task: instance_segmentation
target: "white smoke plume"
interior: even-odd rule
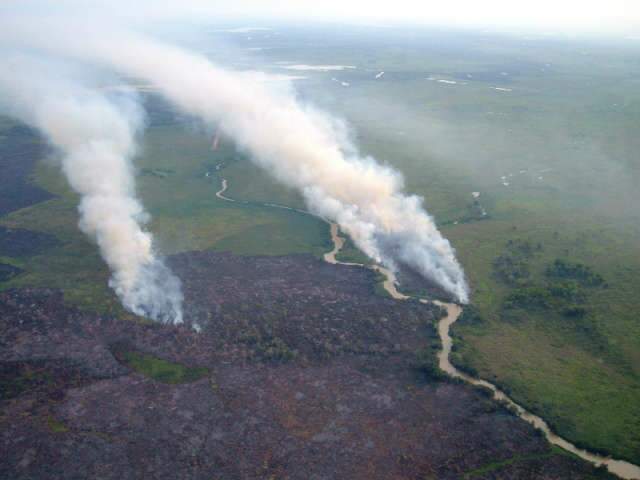
[[[51,61],[45,62],[18,55],[7,55],[0,62],[0,103],[6,112],[39,130],[60,153],[62,169],[71,187],[80,195],[79,214],[79,228],[96,242],[105,261],[113,272],[109,283],[128,310],[160,321],[178,323],[182,321],[182,296],[179,281],[154,253],[152,235],[141,227],[149,217],[135,196],[133,167],[130,160],[136,151],[136,136],[142,125],[142,114],[130,95],[120,94],[113,98],[85,86],[70,70]]]
[[[14,39],[28,39],[28,44],[54,53],[108,66],[124,74],[148,81],[180,108],[219,128],[250,154],[254,161],[279,180],[298,189],[303,195],[311,211],[337,223],[369,257],[393,269],[402,262],[440,285],[464,304],[468,301],[469,293],[464,274],[451,245],[439,232],[433,220],[424,209],[422,198],[403,193],[403,179],[399,173],[369,157],[361,157],[349,141],[344,125],[330,116],[298,101],[290,91],[275,90],[271,83],[261,81],[255,74],[234,72],[216,66],[203,57],[125,30],[100,31],[96,26],[49,30],[45,38],[31,26],[13,26],[8,35]]]

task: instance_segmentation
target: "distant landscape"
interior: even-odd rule
[[[550,478],[609,478],[607,474],[546,443],[534,430],[480,392],[437,375],[433,367],[438,346],[434,325],[443,313],[414,301],[396,302],[385,296],[378,276],[360,267],[330,266],[320,260],[333,247],[328,224],[324,219],[267,204],[307,209],[302,196],[267,176],[233,140],[223,135],[212,149],[215,132],[176,111],[153,91],[140,93],[147,113],[147,127],[135,160],[137,191],[149,213],[158,248],[185,284],[185,311],[204,331],[200,337],[186,326],[160,326],[126,311],[108,285],[109,272],[95,247],[78,228],[77,196],[67,185],[45,140],[34,130],[6,117],[0,121],[0,319],[3,331],[0,363],[3,403],[33,392],[33,404],[14,402],[2,412],[3,430],[15,436],[79,439],[81,430],[98,444],[117,437],[118,409],[104,403],[104,395],[129,384],[118,408],[133,412],[142,398],[163,412],[167,431],[178,432],[195,423],[220,424],[231,432],[212,460],[228,478],[279,478],[287,470],[286,447],[271,448],[266,437],[302,450],[306,440],[343,442],[357,450],[357,469],[332,446],[335,464],[321,464],[325,478],[367,477],[367,467],[393,478]],[[640,135],[639,46],[630,42],[595,43],[543,37],[365,27],[341,30],[281,25],[250,33],[206,31],[197,46],[216,62],[233,62],[233,67],[291,76],[299,97],[346,119],[360,151],[396,168],[404,175],[407,192],[424,197],[425,207],[455,249],[471,286],[471,302],[453,328],[453,363],[463,371],[495,383],[521,405],[545,419],[556,433],[590,451],[640,464],[640,194]],[[181,403],[171,396],[169,385],[197,406],[207,400],[226,407],[235,420]],[[403,411],[391,451],[385,452],[382,420]],[[201,462],[217,431],[188,433]],[[373,264],[350,240],[337,258],[347,262]],[[233,465],[233,451],[251,438],[252,467]],[[420,296],[431,288],[400,275],[400,292]],[[152,438],[132,427],[125,440],[141,449]],[[427,431],[443,441],[442,451],[419,447]],[[33,424],[8,427],[11,416],[28,415],[33,407]],[[352,446],[368,439],[376,444],[372,458]],[[233,46],[233,55],[207,47],[221,40]],[[225,178],[232,203],[216,197]],[[54,311],[60,314],[45,329],[36,323]],[[257,410],[255,422],[245,416],[241,400]],[[56,403],[56,393],[70,389],[70,403]],[[85,369],[96,351],[102,360],[90,373]],[[161,449],[161,468],[170,468],[170,452]],[[301,398],[314,395],[318,405],[296,406]],[[22,351],[10,351],[17,338],[29,338]],[[134,474],[154,474],[152,461]],[[63,360],[75,347],[79,353],[68,366]],[[490,449],[491,443],[514,446],[500,452]],[[40,365],[45,358],[58,358],[62,364]],[[73,417],[88,398],[92,407]],[[74,336],[66,348],[58,341],[66,335]],[[472,441],[487,448],[473,454]],[[303,458],[319,462],[310,448]],[[16,327],[17,311],[28,320]],[[447,458],[458,458],[455,468],[446,466]],[[321,430],[330,417],[334,430]],[[84,464],[77,471],[97,474]],[[387,453],[397,462],[385,467]],[[427,420],[415,425],[410,414]],[[330,394],[343,400],[333,406]],[[249,474],[254,464],[265,468]]]

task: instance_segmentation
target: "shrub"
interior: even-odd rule
[[[582,307],[573,305],[568,307],[562,310],[562,315],[566,317],[579,319],[585,317],[588,311]]]
[[[549,308],[551,305],[551,296],[547,288],[535,286],[516,289],[505,298],[504,309],[527,308]]]
[[[481,315],[477,307],[473,305],[466,305],[463,311],[456,323],[462,325],[478,325],[484,323],[485,319]]]
[[[414,367],[424,376],[428,379],[434,381],[441,381],[447,379],[448,377],[439,367],[437,364],[437,357],[428,349],[423,349],[416,352],[416,356],[414,362]]]
[[[560,259],[556,259],[552,264],[547,267],[545,273],[548,277],[557,278],[572,279],[578,281],[581,285],[593,287],[604,286],[605,282],[603,277],[599,274],[594,272],[590,267],[579,263],[573,263]]]

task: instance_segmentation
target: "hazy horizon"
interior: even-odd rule
[[[243,0],[230,5],[226,2],[198,0],[154,2],[150,0],[142,0],[133,5],[115,1],[105,5],[94,0],[31,0],[21,1],[9,0],[0,7],[0,15],[42,14],[63,15],[68,19],[69,13],[81,18],[99,17],[102,21],[109,17],[118,21],[130,21],[147,25],[150,20],[165,21],[187,20],[201,22],[233,21],[243,23],[281,21],[306,22],[312,17],[314,21],[360,24],[381,27],[400,24],[458,28],[476,28],[500,31],[544,34],[601,35],[636,39],[640,38],[640,3],[625,0],[593,1],[568,0],[560,3],[549,0],[529,1],[488,0],[480,3],[469,0],[431,3],[412,0],[402,0],[389,4],[375,4],[358,0],[346,3],[333,0],[319,2],[284,0],[275,5],[254,0]]]

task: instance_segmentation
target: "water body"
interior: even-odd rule
[[[433,303],[446,310],[446,316],[441,319],[438,324],[438,332],[442,347],[438,354],[439,368],[453,378],[459,379],[472,385],[487,388],[493,392],[493,398],[507,405],[522,419],[541,431],[549,442],[597,466],[605,465],[610,472],[619,477],[626,480],[640,480],[640,466],[624,461],[601,456],[577,447],[570,442],[552,432],[547,423],[540,417],[533,414],[515,402],[496,386],[485,380],[472,377],[460,371],[451,363],[450,358],[453,342],[450,332],[450,328],[459,318],[463,310],[459,304],[433,301]],[[328,222],[330,226],[330,233],[334,248],[323,256],[327,263],[369,268],[386,276],[383,286],[392,298],[399,300],[406,300],[412,298],[400,292],[397,288],[398,282],[393,272],[381,266],[376,265],[368,266],[363,264],[337,261],[336,256],[345,245],[345,238],[340,235],[338,224]],[[226,180],[222,178],[222,188],[216,193],[217,197],[227,201],[237,201],[223,195],[227,188],[228,184]],[[292,209],[281,205],[265,203],[264,206]],[[419,299],[423,303],[431,303],[430,299]],[[295,209],[301,213],[310,215],[310,212]]]

